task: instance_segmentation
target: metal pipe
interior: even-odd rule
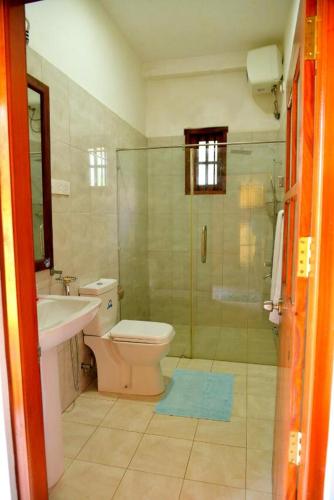
[[[134,148],[120,148],[116,149],[116,152],[129,151],[143,150],[143,151],[147,150],[166,149],[175,149],[196,148],[199,144],[181,144],[183,145],[160,146],[154,146],[150,147],[150,146]],[[275,141],[267,141],[245,142],[221,142],[216,144],[216,146],[230,146],[251,145],[274,144],[284,144],[287,142],[284,140],[279,140]]]

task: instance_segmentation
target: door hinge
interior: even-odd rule
[[[297,431],[291,431],[289,437],[289,463],[299,466],[301,462],[301,457],[302,437],[302,433]]]
[[[316,30],[317,26],[317,16],[310,16],[306,18],[305,29],[305,37],[304,60],[316,60],[317,44],[316,40],[317,36]]]
[[[306,278],[309,276],[311,268],[311,251],[312,237],[300,237],[298,243],[298,260],[297,277],[302,277]]]

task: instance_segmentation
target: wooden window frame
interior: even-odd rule
[[[206,141],[206,142],[214,140],[220,143],[227,143],[227,137],[228,129],[227,125],[222,127],[213,127],[190,129],[184,129],[185,143],[187,145],[194,145],[194,149],[198,151],[198,145],[200,141]],[[209,188],[205,185],[200,187],[196,182],[196,175],[197,169],[194,167],[193,178],[193,195],[216,194],[226,194],[226,147],[220,146],[218,149],[218,157],[217,161],[220,166],[218,173],[218,184]],[[193,148],[186,147],[185,152],[185,194],[191,194],[191,149]]]

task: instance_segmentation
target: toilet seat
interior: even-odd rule
[[[118,323],[108,332],[107,336],[113,340],[123,342],[125,342],[155,344],[161,344],[169,342],[173,339],[175,332],[174,328],[170,325],[165,323],[145,321],[127,320],[123,320]]]

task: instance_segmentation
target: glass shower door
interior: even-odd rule
[[[278,146],[267,144],[251,144],[219,147],[217,169],[223,170],[225,176],[223,189],[220,194],[211,190],[210,195],[203,192],[196,192],[196,182],[204,182],[203,167],[201,163],[199,149],[194,149],[193,157],[194,192],[192,202],[192,351],[193,357],[235,362],[270,364],[276,364],[276,338],[273,325],[269,323],[267,314],[263,310],[263,301],[270,296],[270,276],[273,244],[273,230],[276,219],[277,206],[274,202],[272,184],[275,162],[279,153]],[[207,171],[205,178],[208,183],[218,179]],[[207,152],[206,159],[211,156]]]

